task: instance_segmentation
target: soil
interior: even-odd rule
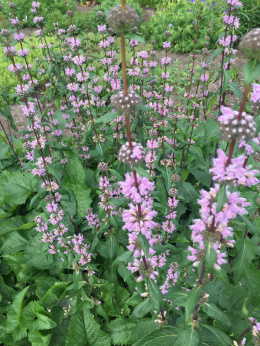
[[[168,55],[172,60],[171,64],[173,67],[177,59],[179,63],[179,69],[189,69],[191,65],[191,61],[190,54],[184,54],[168,53]],[[20,109],[20,104],[10,105],[11,110],[16,126],[20,129],[26,128],[28,123],[27,120],[23,115]],[[243,91],[243,66],[247,60],[238,52],[235,59],[234,66],[237,70],[237,82],[241,91]],[[77,10],[82,13],[90,12],[97,3],[94,1],[90,1],[84,6],[77,5]],[[239,100],[236,96],[231,93],[227,94],[226,106],[232,107]],[[29,36],[37,29],[35,28],[25,28],[20,31],[24,33]],[[143,8],[144,21],[149,21],[150,17],[148,9]],[[209,91],[217,91],[218,87],[218,83],[209,83]],[[220,65],[221,56],[219,56],[214,59],[212,63],[212,67]],[[6,130],[8,127],[7,120],[0,115],[0,119]],[[198,59],[195,63],[195,67],[202,59],[202,55],[197,54]],[[159,52],[157,56],[158,60],[163,57],[163,53]],[[0,130],[1,132],[1,125]]]

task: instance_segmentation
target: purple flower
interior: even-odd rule
[[[252,83],[253,91],[251,94],[251,100],[256,103],[257,102],[259,102],[260,100],[260,84]]]

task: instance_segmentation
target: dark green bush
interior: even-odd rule
[[[151,12],[150,22],[142,24],[142,34],[147,41],[155,40],[157,43],[155,48],[160,49],[162,45],[162,42],[166,40],[164,33],[167,29],[171,31],[170,41],[172,42],[172,50],[178,53],[186,53],[191,52],[194,48],[195,29],[194,28],[200,8],[202,5],[201,18],[198,33],[197,49],[203,49],[204,39],[207,33],[211,19],[213,23],[212,31],[210,35],[211,38],[209,48],[215,47],[220,33],[223,29],[222,17],[225,7],[223,8],[225,1],[221,0],[215,5],[215,1],[208,1],[204,3],[200,1],[193,3],[191,1],[187,2],[187,0],[177,0],[179,1],[164,2],[161,9],[155,12]]]
[[[241,25],[237,31],[237,35],[240,37],[249,31],[253,28],[258,27],[260,26],[260,2],[257,0],[242,0],[243,6],[238,12],[238,16],[240,19],[240,23]]]

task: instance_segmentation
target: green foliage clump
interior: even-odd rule
[[[177,2],[165,2],[162,6],[162,8],[155,13],[151,13],[150,22],[142,24],[142,34],[148,41],[155,40],[156,42],[156,48],[160,49],[165,38],[164,33],[167,29],[171,31],[171,35],[169,39],[172,43],[172,49],[177,53],[186,53],[191,52],[194,48],[195,26],[198,22],[197,16],[200,14],[201,18],[199,24],[197,49],[202,49],[205,41],[204,38],[207,34],[207,30],[211,21],[212,21],[212,30],[210,37],[209,48],[213,48],[216,44],[219,35],[223,28],[222,19],[222,15],[225,10],[221,7],[226,3],[222,0],[216,5],[214,1],[209,1],[205,3],[198,2],[192,3],[185,0],[180,0]],[[202,9],[201,14],[199,11],[202,5]]]
[[[3,47],[0,47],[0,73],[1,77],[0,82],[0,92],[6,101],[10,104],[14,103],[17,100],[13,97],[10,96],[15,92],[13,88],[17,86],[18,82],[17,76],[12,73],[7,68],[11,65],[11,61],[7,58],[5,56],[4,52]],[[42,59],[43,55],[42,49],[38,48],[38,37],[31,36],[28,43],[25,42],[24,45],[27,48],[31,50],[27,58],[28,64],[33,64],[36,58]],[[24,65],[25,63],[24,59],[18,56],[19,57],[15,57],[15,62]],[[51,37],[46,37],[47,44],[51,42],[53,38]],[[15,47],[19,51],[21,48],[19,42]]]
[[[65,0],[67,1],[59,0],[54,1],[46,0],[41,0],[40,4],[39,12],[40,16],[44,16],[44,24],[48,29],[53,28],[53,23],[58,22],[56,21],[63,23],[65,20],[67,24],[68,21],[65,15],[67,10],[76,10],[76,2],[72,0]],[[28,27],[37,27],[37,24],[34,24],[33,19],[37,14],[31,13],[32,5],[32,1],[16,0],[15,3],[16,4],[15,13],[17,17],[21,23],[21,28]],[[9,13],[11,12],[8,5],[9,1],[5,0],[3,4],[3,9],[2,13],[4,18],[8,18],[10,17]],[[8,20],[5,21],[8,23]]]
[[[240,19],[240,23],[241,25],[237,31],[237,36],[242,36],[248,32],[253,28],[259,27],[260,19],[260,10],[259,1],[257,0],[243,0],[243,6],[242,8],[238,10],[238,16]]]

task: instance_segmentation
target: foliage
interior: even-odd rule
[[[191,2],[187,2],[187,0],[180,0],[176,2],[172,1],[163,3],[159,9],[155,12],[150,12],[150,21],[142,25],[142,34],[147,41],[155,40],[157,49],[161,46],[164,39],[164,33],[167,29],[171,31],[172,50],[177,53],[187,53],[192,52],[194,45],[194,38],[195,26],[198,22],[197,15],[201,16],[199,23],[200,29],[198,35],[197,49],[202,50],[205,41],[204,37],[208,35],[207,30],[212,19],[212,31],[210,35],[209,49],[213,48],[215,45],[223,26],[222,23],[222,15],[225,10],[221,7],[226,4],[223,0],[216,2],[212,0],[201,3],[201,1]]]
[[[5,46],[5,53],[17,82],[15,92],[8,97],[18,99],[22,116],[29,121],[26,129],[17,129],[6,97],[0,112],[6,123],[0,122],[0,343],[6,345],[60,346],[67,345],[113,346],[202,345],[258,345],[260,336],[260,272],[259,162],[260,150],[260,117],[247,101],[256,102],[260,99],[258,80],[260,72],[260,61],[250,59],[243,67],[244,92],[235,81],[233,42],[222,41],[231,37],[233,29],[223,27],[218,47],[210,53],[204,44],[203,55],[192,55],[190,65],[181,70],[178,61],[173,62],[169,55],[171,37],[164,37],[159,53],[139,35],[129,32],[111,36],[103,25],[96,33],[87,33],[72,26],[68,32],[56,28],[57,35],[48,38],[44,30],[28,44],[20,34],[2,36]],[[31,49],[30,55],[24,58],[23,63],[33,62],[33,69],[18,68],[22,47]],[[230,93],[238,97],[232,109],[228,107]],[[221,62],[219,66],[210,64],[218,54]]]

